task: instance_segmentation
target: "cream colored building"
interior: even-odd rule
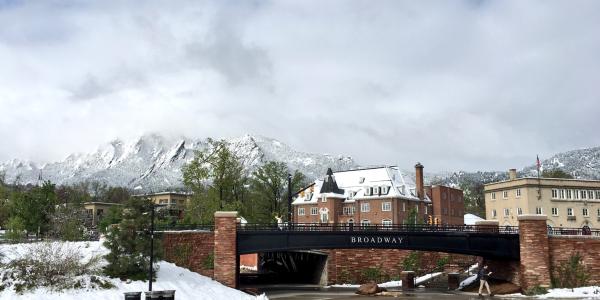
[[[151,199],[154,204],[161,205],[165,205],[171,207],[183,209],[185,207],[191,196],[191,195],[186,193],[170,192],[160,192],[158,193],[146,194],[142,195],[138,195],[138,197],[145,197]]]
[[[512,169],[509,172],[509,180],[487,184],[484,187],[487,220],[497,220],[501,226],[507,225],[518,226],[517,216],[523,214],[539,214],[548,216],[548,225],[555,227],[580,228],[586,225],[592,228],[600,228],[600,180],[557,179],[551,178],[516,178],[516,170]]]

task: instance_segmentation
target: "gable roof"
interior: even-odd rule
[[[400,171],[398,167],[392,166],[352,170],[333,172],[322,179],[315,180],[314,185],[309,186],[299,193],[293,203],[294,204],[316,203],[322,194],[337,194],[344,197],[346,202],[352,202],[357,199],[399,198],[416,201],[420,201],[416,194],[414,181]],[[326,180],[331,177],[339,190],[335,193],[331,182]],[[429,197],[424,200],[429,202]]]

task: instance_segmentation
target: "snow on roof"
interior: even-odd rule
[[[419,200],[416,194],[414,181],[404,174],[395,166],[382,167],[363,169],[333,172],[333,176],[339,188],[344,191],[344,196],[347,202],[352,202],[356,199],[385,198],[400,198],[417,201]],[[315,185],[308,186],[303,192],[299,193],[293,204],[314,203],[322,196],[320,193],[324,181],[323,178],[315,180]],[[425,200],[430,201],[427,197]]]
[[[484,220],[484,219],[476,215],[472,214],[465,214],[464,217],[464,224],[467,225],[476,225],[474,224],[478,221]]]

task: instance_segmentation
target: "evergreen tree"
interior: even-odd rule
[[[104,244],[111,252],[105,256],[108,264],[104,269],[104,273],[111,277],[117,277],[123,279],[127,278],[135,280],[145,280],[150,263],[149,254],[151,238],[149,233],[152,204],[148,199],[133,197],[126,204],[123,210],[122,220],[118,225],[109,227],[106,241]],[[155,264],[161,258],[162,254],[160,239],[154,238],[154,259],[152,263]],[[156,272],[157,266],[152,269]]]

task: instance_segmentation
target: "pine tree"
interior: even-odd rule
[[[149,233],[152,204],[148,199],[136,198],[131,198],[126,204],[123,210],[123,218],[119,224],[109,228],[106,241],[104,244],[111,252],[105,256],[108,264],[104,269],[105,274],[111,277],[117,277],[123,279],[127,278],[135,280],[142,280],[146,279],[150,261],[149,256],[151,237]],[[162,254],[160,239],[154,238],[154,264],[161,258]],[[156,265],[153,269],[155,274],[157,269]]]

